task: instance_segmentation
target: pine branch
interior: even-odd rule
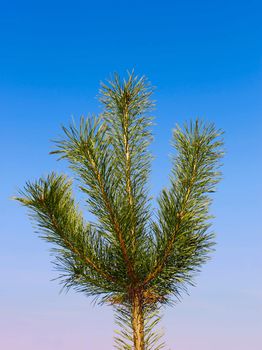
[[[14,198],[30,209],[34,220],[38,223],[38,227],[42,233],[41,237],[47,241],[55,244],[58,248],[52,250],[58,254],[58,261],[67,264],[71,263],[72,267],[75,269],[80,266],[84,266],[87,273],[86,278],[86,282],[94,283],[95,279],[99,280],[98,287],[103,288],[107,285],[112,287],[115,282],[115,278],[106,272],[108,269],[103,266],[101,258],[97,256],[96,250],[97,246],[92,239],[94,236],[94,228],[89,224],[84,224],[82,215],[78,212],[71,193],[71,182],[67,180],[65,176],[52,173],[46,179],[42,178],[38,181],[34,183],[28,183],[20,194],[23,196]],[[70,256],[74,258],[68,260]]]
[[[119,214],[122,204],[117,195],[119,194],[118,189],[118,182],[113,173],[114,169],[112,165],[112,151],[106,141],[106,136],[107,126],[101,122],[101,118],[86,119],[86,122],[82,117],[79,131],[73,124],[69,129],[63,128],[66,136],[65,140],[55,142],[58,148],[58,150],[51,153],[62,154],[61,158],[65,158],[70,162],[71,168],[79,174],[80,179],[84,185],[79,188],[88,194],[87,202],[89,203],[92,213],[98,217],[105,231],[107,231],[115,237],[119,245],[122,256],[125,262],[129,278],[134,279],[133,266],[130,260],[128,249],[125,238],[127,237],[123,226],[124,220],[119,219]],[[112,241],[111,236],[107,234],[107,239],[116,245],[116,240]]]
[[[145,279],[144,285],[150,284],[155,279],[161,279],[160,275],[165,273],[165,277],[162,276],[166,281],[170,280],[171,286],[167,286],[166,290],[170,289],[179,294],[176,285],[185,282],[190,282],[190,272],[195,269],[204,262],[212,244],[211,240],[213,235],[207,232],[210,225],[209,221],[210,217],[208,212],[211,201],[207,194],[214,192],[216,183],[219,181],[220,175],[218,170],[219,162],[218,162],[222,155],[221,147],[223,142],[219,138],[221,132],[215,130],[213,125],[204,126],[196,120],[195,124],[191,123],[189,127],[186,125],[184,131],[177,127],[174,133],[173,145],[179,154],[174,160],[174,165],[171,180],[171,188],[168,190],[163,190],[159,200],[159,223],[154,223],[154,229],[157,241],[157,249],[158,253],[152,270]]]
[[[147,232],[147,225],[150,215],[149,198],[148,198],[146,186],[150,169],[151,156],[148,150],[148,146],[152,138],[150,127],[152,124],[152,118],[145,116],[153,107],[153,103],[149,100],[152,90],[149,84],[144,77],[140,79],[131,73],[126,81],[121,82],[119,76],[116,74],[113,79],[106,84],[102,84],[100,99],[105,108],[103,113],[103,117],[108,127],[107,132],[109,141],[112,146],[115,157],[115,168],[114,173],[118,180],[120,195],[122,194],[122,200],[125,204],[125,220],[131,224],[128,230],[130,233],[129,238],[131,242],[133,255],[137,255],[133,262],[135,264],[140,252],[140,256],[143,255],[142,249],[146,244],[146,238],[149,239]]]

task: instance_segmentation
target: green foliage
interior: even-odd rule
[[[72,124],[67,128],[63,127],[64,137],[56,142],[56,149],[53,153],[67,160],[77,179],[81,190],[85,195],[90,212],[96,216],[96,223],[85,222],[72,196],[71,183],[64,175],[52,174],[35,182],[28,182],[24,189],[16,199],[29,208],[32,217],[42,238],[53,244],[52,250],[56,258],[55,263],[59,271],[62,285],[67,288],[71,287],[88,295],[99,297],[100,302],[113,305],[116,312],[116,320],[120,328],[120,335],[116,337],[116,349],[157,350],[163,348],[159,335],[153,330],[159,319],[159,314],[162,306],[180,298],[182,291],[186,290],[188,285],[192,285],[194,275],[207,260],[214,244],[213,234],[210,230],[210,218],[209,209],[211,202],[210,194],[215,191],[215,187],[220,178],[219,161],[223,154],[222,147],[221,132],[211,124],[206,125],[197,120],[181,128],[177,126],[173,133],[172,145],[174,149],[174,157],[169,189],[164,189],[157,200],[158,204],[157,213],[152,211],[148,182],[152,157],[148,149],[152,138],[151,130],[152,120],[149,114],[154,104],[149,100],[153,89],[144,77],[140,78],[130,74],[127,80],[121,81],[118,75],[101,87],[100,100],[104,109],[102,114],[97,117],[82,118],[79,126]],[[139,316],[138,326],[142,326],[141,337],[143,344],[138,346],[135,342],[136,326],[134,322],[135,313]],[[138,300],[138,309],[135,309],[134,300]]]
[[[215,186],[219,180],[220,176],[218,160],[223,156],[222,148],[221,131],[217,131],[212,124],[205,126],[197,120],[188,126],[186,124],[184,130],[178,127],[174,130],[172,144],[177,153],[173,160],[173,167],[171,177],[171,185],[169,189],[164,189],[158,199],[158,220],[153,223],[153,229],[156,241],[156,252],[153,256],[153,262],[151,270],[145,281],[145,285],[151,285],[164,300],[169,294],[180,295],[180,291],[185,288],[187,283],[192,284],[193,275],[206,260],[213,244],[213,233],[209,231],[210,223],[209,207],[212,199],[207,195],[215,191]]]

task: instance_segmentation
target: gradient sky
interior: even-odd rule
[[[1,169],[0,322],[0,348],[7,350],[112,350],[113,318],[109,307],[94,307],[85,296],[71,292],[59,295],[60,288],[56,281],[50,282],[56,275],[50,260],[48,245],[36,237],[24,209],[9,199],[27,180],[36,178],[53,170],[67,172],[66,165],[47,154],[52,148],[51,140],[61,134],[61,124],[67,125],[72,115],[77,119],[82,114],[99,112],[97,97],[99,83],[115,71],[125,75],[126,70],[134,68],[138,74],[145,74],[157,88],[154,97],[157,101],[155,134],[155,140],[152,146],[156,159],[153,165],[152,192],[155,196],[168,181],[171,130],[176,124],[196,117],[215,122],[218,127],[225,130],[226,154],[223,171],[224,179],[219,188],[212,210],[216,217],[214,224],[217,235],[216,253],[197,278],[197,288],[190,288],[190,296],[184,296],[183,302],[172,309],[167,309],[163,321],[168,347],[173,350],[260,350],[262,341],[262,281],[261,188],[262,86],[262,6],[260,1],[201,0],[161,1],[60,1],[2,1],[0,5],[0,75]]]

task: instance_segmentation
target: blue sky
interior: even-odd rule
[[[29,179],[34,179],[53,170],[67,172],[66,165],[48,154],[52,147],[51,140],[61,134],[61,124],[67,125],[72,115],[76,119],[83,115],[100,112],[97,98],[99,83],[116,70],[122,75],[133,67],[138,74],[145,74],[156,87],[154,96],[156,102],[153,151],[156,156],[153,166],[152,192],[155,196],[168,182],[171,129],[177,124],[196,117],[215,122],[218,127],[225,130],[226,156],[224,160],[224,178],[214,199],[213,212],[216,216],[214,227],[217,233],[217,251],[197,279],[197,288],[190,289],[190,295],[173,309],[167,309],[163,322],[170,349],[183,350],[247,350],[259,350],[261,342],[262,310],[261,203],[262,69],[262,6],[260,1],[147,1],[49,2],[1,2],[0,7],[0,101],[2,163],[0,271],[1,275],[0,300],[0,345],[7,350],[58,349],[68,350],[73,348],[99,350],[112,348],[113,319],[109,308],[93,307],[85,296],[72,293],[59,295],[60,288],[56,282],[50,282],[56,275],[51,264],[47,245],[35,236],[25,210],[9,199]]]

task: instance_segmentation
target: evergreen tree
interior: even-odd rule
[[[113,305],[116,315],[116,321],[120,328],[114,344],[117,349],[158,350],[164,347],[159,334],[155,329],[160,317],[161,309],[167,304],[172,304],[193,282],[194,275],[207,260],[214,244],[213,234],[210,230],[210,219],[209,208],[211,201],[210,196],[220,178],[220,159],[223,153],[222,148],[221,131],[216,129],[213,124],[206,125],[197,120],[173,131],[172,146],[175,150],[169,188],[163,189],[157,200],[158,209],[152,209],[152,199],[149,195],[148,181],[152,157],[148,148],[152,139],[152,119],[149,114],[153,106],[151,99],[152,89],[145,77],[139,78],[130,73],[127,80],[121,80],[117,74],[101,87],[100,100],[104,108],[102,114],[97,117],[82,118],[79,126],[72,124],[67,128],[63,127],[64,137],[56,142],[56,150],[52,152],[67,160],[79,183],[79,188],[85,194],[90,212],[97,218],[96,222],[86,222],[72,195],[71,182],[66,176],[53,173],[35,182],[28,182],[16,199],[30,209],[31,216],[36,223],[42,238],[53,244],[56,266],[60,272],[61,283],[66,288],[72,288],[89,296],[98,297],[100,303]]]

